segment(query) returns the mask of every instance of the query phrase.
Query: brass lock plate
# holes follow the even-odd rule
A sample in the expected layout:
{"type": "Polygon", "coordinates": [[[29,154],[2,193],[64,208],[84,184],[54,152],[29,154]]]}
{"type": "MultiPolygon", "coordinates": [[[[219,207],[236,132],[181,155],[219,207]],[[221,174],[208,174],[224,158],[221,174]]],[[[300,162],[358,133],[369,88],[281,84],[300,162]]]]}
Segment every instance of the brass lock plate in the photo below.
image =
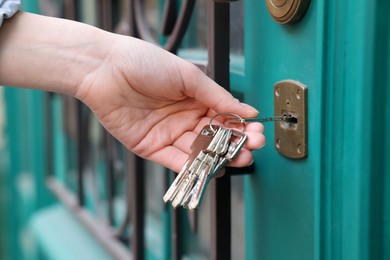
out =
{"type": "Polygon", "coordinates": [[[275,147],[279,153],[289,158],[297,159],[306,157],[308,153],[307,148],[307,87],[303,84],[297,81],[291,80],[284,80],[276,83],[274,86],[274,116],[287,116],[291,119],[287,121],[275,121],[275,134],[274,139],[275,147]]]}

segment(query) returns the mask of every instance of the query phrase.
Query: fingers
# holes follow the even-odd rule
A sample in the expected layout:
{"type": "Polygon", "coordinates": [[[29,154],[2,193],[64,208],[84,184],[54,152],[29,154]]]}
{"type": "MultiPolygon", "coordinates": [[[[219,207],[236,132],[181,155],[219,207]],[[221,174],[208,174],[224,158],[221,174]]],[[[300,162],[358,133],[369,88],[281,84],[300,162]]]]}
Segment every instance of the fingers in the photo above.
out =
{"type": "Polygon", "coordinates": [[[248,137],[247,144],[246,142],[245,148],[251,150],[259,149],[263,147],[266,143],[266,140],[264,134],[263,136],[264,128],[263,124],[259,123],[249,123],[251,124],[247,124],[246,128],[245,133],[248,137]]]}
{"type": "MultiPolygon", "coordinates": [[[[262,133],[264,130],[264,126],[259,123],[249,123],[246,128],[245,133],[248,137],[247,141],[244,148],[251,150],[259,149],[264,146],[266,142],[265,137],[262,133]]],[[[202,126],[198,126],[194,131],[190,131],[186,132],[172,144],[182,151],[188,154],[192,152],[190,148],[193,141],[194,141],[201,129],[205,124],[202,126]]]]}
{"type": "Polygon", "coordinates": [[[228,92],[208,77],[199,69],[195,66],[191,64],[186,62],[186,64],[180,67],[184,82],[184,93],[190,97],[192,97],[201,102],[209,108],[214,110],[217,112],[230,112],[235,113],[243,117],[255,117],[258,115],[258,111],[254,108],[246,104],[241,103],[236,99],[228,92]]]}
{"type": "Polygon", "coordinates": [[[236,167],[243,167],[251,165],[253,163],[254,159],[252,152],[246,149],[247,148],[242,148],[238,155],[232,161],[228,163],[229,166],[236,167]]]}
{"type": "MultiPolygon", "coordinates": [[[[160,150],[150,155],[149,159],[155,161],[172,170],[178,173],[185,163],[188,158],[188,156],[191,152],[190,145],[194,140],[198,134],[194,132],[186,132],[171,146],[167,146],[160,150]]],[[[253,155],[250,150],[254,149],[258,149],[265,145],[265,137],[259,132],[253,132],[249,131],[245,133],[248,135],[248,140],[244,148],[241,149],[241,150],[234,160],[229,163],[229,166],[236,167],[242,167],[250,165],[253,163],[253,155]]],[[[260,126],[254,126],[255,130],[260,126]]]]}
{"type": "MultiPolygon", "coordinates": [[[[248,166],[252,164],[254,159],[251,150],[259,149],[265,145],[265,138],[262,133],[264,130],[264,126],[259,123],[251,123],[247,125],[245,133],[248,137],[247,141],[245,145],[238,154],[234,160],[228,163],[229,166],[236,167],[243,167],[248,166]]],[[[192,152],[190,147],[192,143],[198,135],[199,130],[197,131],[189,131],[183,134],[173,145],[182,153],[186,154],[187,156],[192,152]]],[[[181,155],[180,160],[184,162],[178,163],[178,159],[173,160],[172,165],[175,165],[175,167],[182,165],[184,165],[185,160],[181,155]]],[[[179,168],[177,171],[181,170],[179,168]]]]}
{"type": "MultiPolygon", "coordinates": [[[[152,154],[148,159],[156,162],[178,173],[181,169],[185,163],[188,158],[188,154],[173,146],[168,146],[152,154]]],[[[243,148],[239,153],[235,159],[228,164],[229,166],[236,167],[243,167],[251,165],[253,162],[253,154],[247,149],[243,148]]]]}
{"type": "Polygon", "coordinates": [[[168,146],[150,155],[147,159],[154,161],[172,170],[177,173],[179,172],[185,163],[188,158],[188,154],[173,146],[168,146]]]}
{"type": "Polygon", "coordinates": [[[252,123],[250,123],[246,124],[246,128],[245,131],[256,132],[263,133],[264,131],[264,125],[260,123],[256,122],[252,123]]]}

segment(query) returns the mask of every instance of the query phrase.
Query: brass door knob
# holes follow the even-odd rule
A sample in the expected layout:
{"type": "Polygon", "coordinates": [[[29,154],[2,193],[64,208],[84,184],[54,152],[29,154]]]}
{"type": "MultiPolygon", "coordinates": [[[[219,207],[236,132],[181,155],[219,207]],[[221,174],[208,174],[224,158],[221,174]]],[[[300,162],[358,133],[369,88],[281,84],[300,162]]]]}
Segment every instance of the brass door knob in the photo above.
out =
{"type": "Polygon", "coordinates": [[[289,24],[294,23],[298,21],[303,17],[307,10],[310,4],[310,0],[265,0],[267,8],[273,19],[277,22],[281,24],[289,24]]]}

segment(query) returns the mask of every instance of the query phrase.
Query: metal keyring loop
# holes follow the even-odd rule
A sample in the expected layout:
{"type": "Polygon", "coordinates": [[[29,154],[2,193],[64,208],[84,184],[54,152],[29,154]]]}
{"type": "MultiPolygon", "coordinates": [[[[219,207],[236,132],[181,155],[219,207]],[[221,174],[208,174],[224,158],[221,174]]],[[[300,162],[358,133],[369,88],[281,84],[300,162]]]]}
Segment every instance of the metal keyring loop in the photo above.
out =
{"type": "Polygon", "coordinates": [[[232,113],[228,112],[221,112],[216,114],[210,119],[209,124],[210,129],[214,132],[216,132],[216,131],[213,126],[212,123],[215,118],[222,115],[228,115],[233,117],[237,119],[238,119],[238,123],[241,123],[243,126],[243,131],[245,131],[246,125],[245,121],[242,117],[237,114],[232,113]]]}

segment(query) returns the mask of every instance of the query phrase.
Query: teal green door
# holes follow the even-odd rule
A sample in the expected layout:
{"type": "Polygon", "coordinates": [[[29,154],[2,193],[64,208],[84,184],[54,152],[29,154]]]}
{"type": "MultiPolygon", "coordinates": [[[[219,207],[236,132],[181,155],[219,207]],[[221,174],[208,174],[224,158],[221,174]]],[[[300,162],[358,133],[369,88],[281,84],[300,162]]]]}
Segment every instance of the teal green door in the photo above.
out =
{"type": "Polygon", "coordinates": [[[267,146],[255,153],[255,173],[245,177],[245,255],[247,259],[390,259],[390,225],[389,221],[390,207],[389,194],[390,190],[389,143],[390,92],[389,19],[390,1],[322,1],[312,0],[309,9],[301,21],[290,25],[277,24],[269,14],[264,1],[245,0],[244,67],[241,74],[232,74],[232,90],[243,93],[244,101],[260,109],[262,116],[272,116],[274,112],[274,102],[273,85],[279,81],[289,79],[299,81],[308,87],[308,156],[304,159],[289,159],[278,153],[274,144],[274,123],[266,123],[267,146]]]}
{"type": "Polygon", "coordinates": [[[253,175],[245,177],[245,193],[246,203],[245,207],[246,233],[246,258],[251,259],[314,259],[318,251],[318,234],[316,230],[321,216],[319,211],[322,173],[321,145],[323,122],[321,111],[324,100],[322,98],[321,67],[324,57],[322,57],[321,35],[324,22],[323,7],[319,1],[312,1],[308,11],[302,20],[294,24],[283,25],[275,22],[269,14],[264,1],[246,1],[245,38],[245,80],[247,84],[244,90],[245,101],[259,109],[262,116],[274,116],[274,83],[284,80],[296,80],[307,86],[308,94],[308,157],[303,159],[290,159],[278,153],[274,143],[274,123],[265,123],[266,146],[255,154],[255,162],[256,170],[253,175]]]}

